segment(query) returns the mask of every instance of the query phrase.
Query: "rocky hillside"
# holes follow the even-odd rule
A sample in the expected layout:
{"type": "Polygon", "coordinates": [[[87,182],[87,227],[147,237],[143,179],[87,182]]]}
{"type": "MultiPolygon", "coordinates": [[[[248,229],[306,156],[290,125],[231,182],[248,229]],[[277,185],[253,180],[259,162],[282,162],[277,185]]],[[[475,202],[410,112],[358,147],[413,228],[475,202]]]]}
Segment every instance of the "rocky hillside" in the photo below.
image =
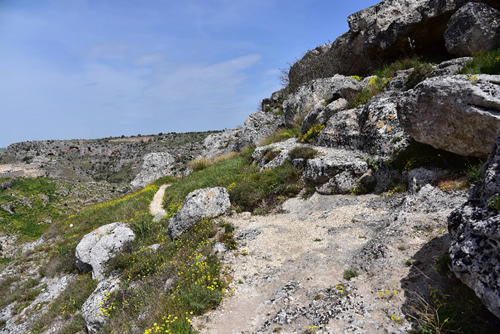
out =
{"type": "MultiPolygon", "coordinates": [[[[149,153],[167,153],[173,158],[161,163],[163,168],[168,169],[163,175],[181,175],[187,168],[186,163],[201,153],[202,143],[206,136],[215,132],[192,132],[190,133],[172,133],[144,136],[109,138],[93,140],[55,140],[22,142],[13,144],[0,154],[0,164],[11,164],[10,173],[20,170],[35,169],[42,175],[61,180],[74,182],[79,181],[85,182],[92,181],[106,181],[117,184],[131,182],[141,170],[144,156],[149,153]]],[[[5,173],[0,176],[9,176],[5,173]]]]}
{"type": "MultiPolygon", "coordinates": [[[[250,115],[242,127],[197,137],[198,144],[184,142],[174,149],[161,137],[147,138],[150,143],[119,138],[95,142],[42,142],[14,144],[0,155],[3,163],[30,163],[58,178],[74,174],[82,180],[97,179],[129,181],[134,193],[53,220],[40,238],[27,244],[7,245],[11,255],[3,256],[0,277],[0,333],[305,333],[495,333],[500,325],[499,240],[497,230],[500,208],[499,166],[500,128],[500,7],[497,1],[435,0],[414,1],[387,0],[348,17],[350,30],[332,43],[308,52],[290,68],[287,86],[262,101],[260,110],[250,115]],[[196,157],[182,179],[165,176],[184,171],[179,162],[196,157]]],[[[11,222],[5,233],[16,234],[15,208],[3,205],[3,219],[11,222]]],[[[44,197],[31,188],[30,201],[45,209],[57,195],[44,197]]],[[[3,191],[22,191],[7,179],[3,191]]]]}

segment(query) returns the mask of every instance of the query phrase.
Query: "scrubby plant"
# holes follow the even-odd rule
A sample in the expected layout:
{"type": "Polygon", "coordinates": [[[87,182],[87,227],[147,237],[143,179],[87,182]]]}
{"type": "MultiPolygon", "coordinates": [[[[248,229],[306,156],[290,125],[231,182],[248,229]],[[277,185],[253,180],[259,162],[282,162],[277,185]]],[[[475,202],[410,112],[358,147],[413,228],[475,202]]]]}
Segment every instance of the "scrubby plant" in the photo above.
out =
{"type": "Polygon", "coordinates": [[[259,144],[259,146],[264,146],[268,145],[272,143],[281,142],[287,140],[291,138],[296,138],[300,137],[301,134],[300,129],[300,125],[296,125],[296,126],[289,128],[283,128],[278,130],[270,136],[262,140],[259,144]]]}
{"type": "Polygon", "coordinates": [[[302,136],[301,141],[303,143],[312,143],[313,141],[317,136],[325,127],[325,125],[323,124],[315,124],[302,136]]]}
{"type": "Polygon", "coordinates": [[[496,75],[500,74],[500,48],[489,52],[482,52],[474,57],[470,62],[468,62],[461,72],[463,74],[489,74],[496,75]]]}
{"type": "Polygon", "coordinates": [[[352,268],[344,270],[343,275],[343,277],[344,279],[349,281],[349,280],[358,276],[359,276],[359,272],[355,268],[352,268]]]}
{"type": "Polygon", "coordinates": [[[374,96],[378,94],[383,90],[387,83],[390,79],[390,77],[387,78],[376,76],[369,79],[368,87],[364,89],[360,92],[354,95],[349,101],[348,108],[354,108],[358,106],[366,103],[374,96]]]}
{"type": "Polygon", "coordinates": [[[307,146],[297,146],[288,152],[288,157],[292,160],[299,159],[303,159],[305,160],[312,159],[319,155],[319,152],[315,149],[311,147],[307,146]]]}
{"type": "Polygon", "coordinates": [[[430,63],[424,62],[417,62],[414,67],[413,70],[408,77],[407,82],[407,87],[411,89],[415,87],[416,85],[430,76],[434,69],[432,65],[430,63]]]}

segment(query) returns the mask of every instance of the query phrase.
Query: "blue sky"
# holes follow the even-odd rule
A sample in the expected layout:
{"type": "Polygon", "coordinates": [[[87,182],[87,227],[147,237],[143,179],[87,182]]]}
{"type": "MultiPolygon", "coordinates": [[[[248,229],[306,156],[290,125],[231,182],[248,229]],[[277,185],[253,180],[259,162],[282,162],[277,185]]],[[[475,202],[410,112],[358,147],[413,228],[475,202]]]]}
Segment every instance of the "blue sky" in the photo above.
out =
{"type": "Polygon", "coordinates": [[[364,0],[349,1],[317,0],[182,0],[0,0],[0,148],[19,141],[52,139],[86,139],[112,136],[225,129],[241,125],[250,113],[256,111],[261,100],[280,88],[279,70],[308,50],[335,39],[348,30],[347,15],[380,2],[364,0]]]}

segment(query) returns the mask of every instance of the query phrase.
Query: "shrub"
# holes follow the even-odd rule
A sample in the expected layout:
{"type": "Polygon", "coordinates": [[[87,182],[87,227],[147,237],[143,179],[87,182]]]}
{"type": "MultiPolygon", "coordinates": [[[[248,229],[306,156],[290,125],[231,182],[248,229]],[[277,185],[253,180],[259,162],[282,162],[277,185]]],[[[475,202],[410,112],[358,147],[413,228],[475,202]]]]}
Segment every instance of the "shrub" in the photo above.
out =
{"type": "Polygon", "coordinates": [[[294,148],[288,153],[288,155],[291,160],[298,159],[304,159],[306,160],[315,158],[319,153],[318,151],[310,147],[306,146],[298,146],[294,148]]]}
{"type": "Polygon", "coordinates": [[[413,88],[419,83],[427,78],[431,74],[434,69],[432,65],[430,63],[424,62],[417,62],[415,65],[413,70],[408,77],[407,82],[407,87],[411,89],[412,88],[413,88]]]}
{"type": "Polygon", "coordinates": [[[307,132],[308,133],[304,134],[301,140],[302,143],[312,143],[312,142],[317,136],[325,127],[325,125],[323,124],[316,124],[310,128],[307,132]]]}
{"type": "Polygon", "coordinates": [[[359,272],[355,269],[348,269],[343,272],[343,278],[347,280],[349,280],[355,277],[359,276],[359,272]]]}
{"type": "Polygon", "coordinates": [[[474,57],[470,62],[468,62],[461,72],[463,74],[489,74],[496,75],[500,74],[500,48],[489,52],[483,52],[474,57]]]}
{"type": "Polygon", "coordinates": [[[369,82],[368,87],[364,89],[360,92],[354,95],[352,99],[349,100],[348,108],[354,108],[358,106],[366,103],[374,96],[380,93],[385,87],[390,78],[386,78],[378,76],[371,78],[369,82]]]}

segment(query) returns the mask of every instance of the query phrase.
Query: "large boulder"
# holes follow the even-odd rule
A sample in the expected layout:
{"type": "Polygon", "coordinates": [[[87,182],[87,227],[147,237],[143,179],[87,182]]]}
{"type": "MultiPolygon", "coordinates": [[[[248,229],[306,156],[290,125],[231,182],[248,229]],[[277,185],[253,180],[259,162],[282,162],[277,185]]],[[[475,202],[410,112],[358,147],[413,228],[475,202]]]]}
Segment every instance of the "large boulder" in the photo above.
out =
{"type": "Polygon", "coordinates": [[[167,233],[170,237],[175,238],[177,237],[200,221],[201,219],[220,216],[226,212],[231,205],[229,197],[229,194],[225,188],[219,187],[207,188],[195,190],[187,195],[181,208],[169,221],[167,233]]]}
{"type": "Polygon", "coordinates": [[[335,74],[350,75],[365,75],[380,67],[386,62],[412,54],[430,54],[448,56],[443,36],[450,18],[458,9],[470,2],[481,2],[486,3],[495,8],[500,9],[500,3],[496,0],[439,0],[424,0],[420,1],[408,0],[385,0],[378,4],[348,16],[350,30],[335,40],[332,44],[320,46],[308,52],[289,69],[289,87],[293,91],[303,84],[313,79],[330,77],[335,74]]]}
{"type": "Polygon", "coordinates": [[[397,116],[397,101],[400,97],[401,93],[393,91],[391,92],[385,92],[377,95],[369,101],[365,106],[360,117],[361,130],[360,149],[368,153],[386,158],[394,156],[399,152],[407,148],[410,143],[410,139],[407,133],[403,129],[397,116]]]}
{"type": "Polygon", "coordinates": [[[332,102],[325,106],[322,104],[317,104],[306,116],[301,126],[301,133],[305,134],[310,128],[316,124],[324,124],[334,115],[348,106],[348,102],[345,98],[340,98],[332,102]]]}
{"type": "Polygon", "coordinates": [[[458,56],[472,56],[482,51],[490,51],[500,47],[500,11],[482,3],[468,3],[457,11],[448,22],[447,28],[444,34],[446,47],[449,53],[458,56]]]}
{"type": "Polygon", "coordinates": [[[237,139],[237,145],[239,150],[249,145],[257,145],[264,139],[270,136],[284,125],[283,112],[265,111],[259,111],[249,115],[249,116],[245,121],[237,139]]]}
{"type": "Polygon", "coordinates": [[[328,104],[336,100],[341,99],[349,100],[358,92],[362,90],[363,86],[360,82],[353,78],[340,75],[333,75],[327,78],[314,80],[302,86],[295,92],[289,95],[287,99],[283,102],[283,106],[286,126],[293,126],[297,120],[305,117],[317,104],[328,104]]]}
{"type": "Polygon", "coordinates": [[[354,109],[342,110],[333,115],[326,123],[325,127],[314,140],[314,144],[326,147],[350,149],[354,150],[359,148],[360,142],[360,135],[359,116],[363,108],[363,107],[354,109]]]}
{"type": "Polygon", "coordinates": [[[481,180],[473,185],[467,202],[453,212],[448,219],[448,226],[451,237],[450,255],[451,259],[451,268],[464,283],[474,290],[476,294],[493,314],[500,318],[500,200],[500,139],[499,137],[488,160],[481,170],[481,180]]]}
{"type": "Polygon", "coordinates": [[[165,152],[156,152],[154,153],[150,153],[144,156],[142,168],[140,172],[130,184],[132,190],[142,189],[148,184],[164,176],[169,175],[172,173],[173,164],[175,163],[175,159],[169,153],[165,152]]]}
{"type": "Polygon", "coordinates": [[[105,277],[105,265],[110,259],[115,257],[122,252],[127,245],[135,240],[135,233],[124,223],[115,222],[111,224],[105,225],[98,228],[84,236],[78,244],[76,248],[76,261],[77,268],[84,272],[88,271],[92,271],[92,278],[101,282],[105,277]]]}
{"type": "Polygon", "coordinates": [[[238,139],[242,130],[240,127],[234,129],[230,129],[220,132],[212,134],[206,137],[203,143],[204,150],[201,155],[207,158],[212,158],[219,155],[239,151],[238,139]]]}
{"type": "Polygon", "coordinates": [[[500,75],[454,75],[427,79],[419,84],[412,90],[405,92],[399,101],[397,109],[398,118],[405,131],[415,140],[450,152],[465,156],[487,157],[491,151],[491,147],[500,133],[500,75]]]}
{"type": "Polygon", "coordinates": [[[115,293],[119,289],[120,283],[119,279],[114,278],[112,279],[108,279],[100,282],[94,291],[87,299],[82,306],[81,313],[87,328],[87,332],[91,334],[99,332],[109,319],[112,306],[110,298],[111,294],[115,293]]]}
{"type": "Polygon", "coordinates": [[[317,190],[324,194],[341,193],[348,193],[354,191],[358,184],[358,180],[368,171],[368,165],[366,161],[367,157],[363,153],[349,150],[325,148],[323,147],[316,147],[321,154],[319,157],[307,160],[303,176],[307,183],[318,186],[317,190]]]}

